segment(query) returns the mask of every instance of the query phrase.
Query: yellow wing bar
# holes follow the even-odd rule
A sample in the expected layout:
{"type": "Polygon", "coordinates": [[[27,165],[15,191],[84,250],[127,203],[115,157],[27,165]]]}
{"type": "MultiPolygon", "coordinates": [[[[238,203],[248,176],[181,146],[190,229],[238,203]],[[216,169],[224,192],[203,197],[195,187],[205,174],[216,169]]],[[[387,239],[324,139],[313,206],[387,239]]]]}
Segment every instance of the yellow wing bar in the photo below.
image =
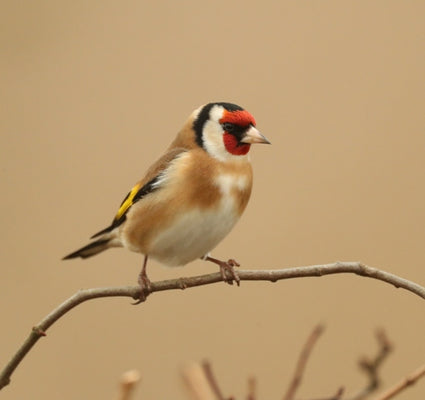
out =
{"type": "Polygon", "coordinates": [[[133,187],[124,200],[121,204],[121,205],[115,217],[115,220],[119,220],[127,211],[132,205],[133,204],[133,200],[135,196],[141,187],[141,186],[140,182],[133,187]]]}

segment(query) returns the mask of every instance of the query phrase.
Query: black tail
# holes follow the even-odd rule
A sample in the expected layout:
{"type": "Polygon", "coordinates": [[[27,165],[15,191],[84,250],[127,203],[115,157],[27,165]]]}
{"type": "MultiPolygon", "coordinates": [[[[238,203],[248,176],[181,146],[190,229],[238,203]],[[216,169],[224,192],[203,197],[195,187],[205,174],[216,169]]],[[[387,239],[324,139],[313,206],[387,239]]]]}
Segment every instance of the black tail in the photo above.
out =
{"type": "Polygon", "coordinates": [[[109,248],[110,246],[108,245],[110,241],[110,239],[100,239],[98,240],[93,242],[72,253],[68,254],[67,256],[63,257],[63,260],[71,259],[79,257],[84,258],[82,259],[87,258],[95,255],[109,248]]]}

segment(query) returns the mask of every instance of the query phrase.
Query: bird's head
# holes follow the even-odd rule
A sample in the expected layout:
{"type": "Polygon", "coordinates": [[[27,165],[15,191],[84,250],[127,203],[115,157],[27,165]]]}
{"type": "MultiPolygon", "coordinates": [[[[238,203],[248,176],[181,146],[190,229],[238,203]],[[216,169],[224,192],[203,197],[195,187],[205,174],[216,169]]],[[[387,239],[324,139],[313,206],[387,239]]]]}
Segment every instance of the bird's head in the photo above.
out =
{"type": "Polygon", "coordinates": [[[222,161],[228,160],[237,157],[245,156],[249,152],[251,144],[260,143],[271,143],[257,130],[255,119],[250,113],[239,106],[234,104],[221,102],[207,104],[201,107],[194,112],[193,127],[197,144],[205,150],[212,156],[222,161]]]}

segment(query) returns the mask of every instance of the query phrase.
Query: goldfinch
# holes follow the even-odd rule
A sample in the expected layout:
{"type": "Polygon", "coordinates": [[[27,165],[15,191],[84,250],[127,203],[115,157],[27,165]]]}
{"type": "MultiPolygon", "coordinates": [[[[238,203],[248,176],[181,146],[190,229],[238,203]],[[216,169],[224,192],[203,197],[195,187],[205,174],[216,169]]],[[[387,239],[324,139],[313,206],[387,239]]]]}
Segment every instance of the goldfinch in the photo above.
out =
{"type": "Polygon", "coordinates": [[[143,267],[139,275],[138,282],[141,288],[141,302],[145,297],[145,291],[151,286],[146,271],[148,256],[167,266],[181,266],[200,258],[218,264],[224,280],[230,283],[236,281],[239,285],[239,278],[233,267],[239,265],[235,260],[221,261],[208,255],[231,230],[245,209],[251,193],[253,176],[248,154],[251,144],[260,143],[271,143],[257,130],[254,117],[240,106],[223,102],[205,104],[194,111],[167,150],[148,170],[144,178],[135,185],[123,200],[111,224],[91,237],[94,241],[82,248],[64,257],[64,259],[87,258],[113,247],[124,247],[130,250],[144,255],[143,267]]]}

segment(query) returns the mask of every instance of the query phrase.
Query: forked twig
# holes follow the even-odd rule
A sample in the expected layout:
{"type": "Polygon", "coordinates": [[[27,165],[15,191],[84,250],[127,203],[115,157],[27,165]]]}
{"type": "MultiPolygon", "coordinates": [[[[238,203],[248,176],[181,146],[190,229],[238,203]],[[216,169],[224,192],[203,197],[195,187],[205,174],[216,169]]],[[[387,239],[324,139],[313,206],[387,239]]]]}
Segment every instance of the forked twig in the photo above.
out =
{"type": "Polygon", "coordinates": [[[373,392],[377,390],[380,384],[379,370],[384,361],[392,351],[393,347],[386,334],[384,330],[381,329],[376,332],[376,338],[379,346],[378,351],[376,355],[373,359],[369,359],[365,357],[359,360],[359,365],[361,369],[365,372],[368,378],[368,382],[365,388],[361,390],[349,400],[363,400],[373,392]]]}
{"type": "MultiPolygon", "coordinates": [[[[199,394],[194,396],[194,400],[232,400],[232,398],[227,398],[223,395],[216,378],[213,373],[209,362],[204,361],[202,365],[194,364],[195,368],[191,368],[190,374],[184,373],[185,381],[189,375],[189,384],[192,393],[199,394]]],[[[379,387],[380,383],[380,379],[378,374],[383,362],[391,352],[392,346],[383,330],[377,330],[376,335],[379,347],[377,354],[372,359],[362,358],[359,363],[361,368],[368,374],[368,385],[352,398],[357,400],[364,399],[379,387]]],[[[294,374],[283,400],[294,400],[296,392],[302,380],[306,366],[313,348],[324,329],[322,325],[318,325],[313,330],[303,347],[298,359],[294,374]]],[[[425,364],[374,399],[375,400],[389,400],[406,388],[412,385],[425,375],[425,364]]],[[[248,389],[247,400],[256,400],[256,380],[252,376],[248,381],[248,389]]],[[[335,394],[328,397],[317,398],[313,400],[341,400],[344,393],[344,388],[340,387],[335,394]]]]}

